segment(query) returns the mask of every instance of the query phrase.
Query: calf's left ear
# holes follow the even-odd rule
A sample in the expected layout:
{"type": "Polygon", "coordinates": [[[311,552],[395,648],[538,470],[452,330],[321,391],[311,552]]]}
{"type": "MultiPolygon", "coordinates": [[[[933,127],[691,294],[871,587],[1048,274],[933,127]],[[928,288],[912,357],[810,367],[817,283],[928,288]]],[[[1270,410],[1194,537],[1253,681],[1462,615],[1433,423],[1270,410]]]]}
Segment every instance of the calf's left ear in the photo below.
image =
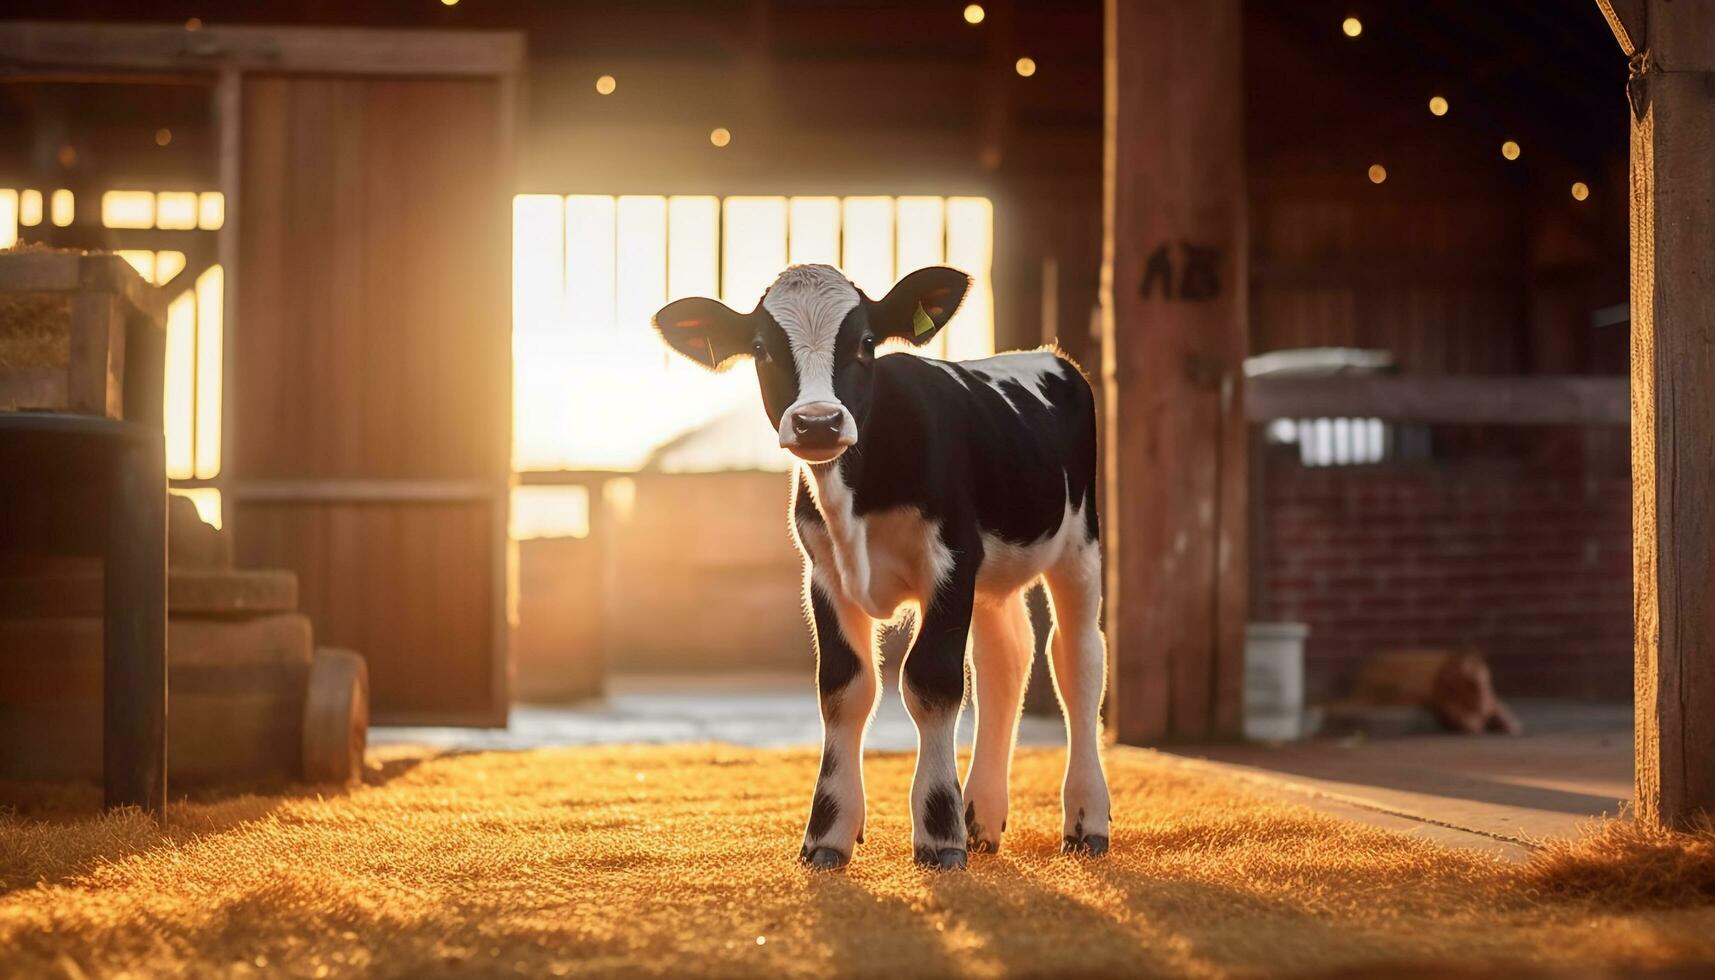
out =
{"type": "Polygon", "coordinates": [[[924,268],[911,273],[894,286],[882,300],[874,302],[870,314],[871,327],[880,338],[899,338],[920,346],[931,340],[956,312],[970,285],[970,276],[952,268],[937,266],[924,268]]]}
{"type": "Polygon", "coordinates": [[[737,313],[722,303],[709,298],[695,297],[678,300],[667,305],[656,313],[653,322],[661,336],[674,350],[708,370],[720,370],[729,361],[749,353],[754,331],[748,316],[737,313]]]}

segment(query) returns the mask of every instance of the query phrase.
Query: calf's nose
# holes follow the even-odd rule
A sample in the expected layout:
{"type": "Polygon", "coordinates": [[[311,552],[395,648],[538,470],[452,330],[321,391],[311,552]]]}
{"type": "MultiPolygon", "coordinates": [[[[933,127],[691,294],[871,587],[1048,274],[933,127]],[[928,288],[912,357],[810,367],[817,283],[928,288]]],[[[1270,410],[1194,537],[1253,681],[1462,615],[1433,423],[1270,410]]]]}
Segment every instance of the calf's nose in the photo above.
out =
{"type": "Polygon", "coordinates": [[[837,444],[844,419],[843,413],[839,410],[812,409],[794,412],[791,419],[793,430],[799,445],[808,448],[828,448],[837,444]]]}

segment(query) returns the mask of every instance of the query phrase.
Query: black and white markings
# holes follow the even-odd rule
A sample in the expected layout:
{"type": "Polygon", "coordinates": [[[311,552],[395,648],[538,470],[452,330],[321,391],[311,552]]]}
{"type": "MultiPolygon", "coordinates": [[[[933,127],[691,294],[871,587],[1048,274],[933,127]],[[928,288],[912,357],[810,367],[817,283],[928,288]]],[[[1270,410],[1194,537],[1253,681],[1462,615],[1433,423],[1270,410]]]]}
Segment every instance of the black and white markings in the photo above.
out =
{"type": "Polygon", "coordinates": [[[944,362],[902,354],[877,355],[884,341],[928,342],[954,315],[969,282],[956,270],[932,267],[910,274],[880,300],[869,299],[831,266],[796,266],[781,274],[754,311],[742,315],[709,298],[680,300],[658,312],[655,325],[672,348],[708,368],[750,357],[756,370],[765,411],[783,446],[803,460],[793,486],[792,527],[806,561],[805,592],[817,644],[817,681],[824,723],[824,755],[799,857],[815,869],[847,864],[863,830],[862,745],[880,686],[874,628],[915,607],[917,630],[901,670],[903,698],[920,734],[911,798],[913,855],[933,868],[965,868],[967,850],[998,851],[1007,822],[1008,778],[1032,644],[1022,591],[1040,578],[1047,582],[1057,623],[1049,642],[1054,678],[1068,725],[1068,758],[1062,803],[1068,851],[1102,854],[1109,840],[1109,796],[1100,758],[1099,709],[1105,686],[1105,643],[1099,627],[1101,581],[1094,408],[1090,386],[1075,365],[1053,351],[1006,354],[971,362],[944,362]],[[977,721],[976,744],[963,786],[956,771],[954,732],[964,692],[967,651],[971,661],[977,721]]]}

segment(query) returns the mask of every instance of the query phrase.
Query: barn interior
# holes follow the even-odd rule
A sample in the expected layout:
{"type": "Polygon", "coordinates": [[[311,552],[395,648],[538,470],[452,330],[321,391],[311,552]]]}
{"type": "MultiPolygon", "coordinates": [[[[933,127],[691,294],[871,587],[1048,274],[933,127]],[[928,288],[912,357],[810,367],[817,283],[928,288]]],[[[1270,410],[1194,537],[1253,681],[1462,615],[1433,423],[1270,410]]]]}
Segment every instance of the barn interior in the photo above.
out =
{"type": "MultiPolygon", "coordinates": [[[[1626,65],[1596,4],[1253,2],[1243,8],[1237,63],[1208,112],[1236,114],[1235,139],[1206,167],[1242,230],[1235,250],[1168,235],[1142,243],[1140,274],[1112,284],[1124,324],[1103,326],[1104,130],[1104,6],[1093,2],[519,2],[467,0],[152,6],[146,25],[120,0],[20,4],[0,35],[0,242],[118,251],[166,303],[165,460],[171,487],[225,538],[237,568],[289,571],[317,643],[362,653],[372,722],[423,739],[429,726],[506,727],[525,742],[609,725],[616,702],[658,718],[663,733],[699,710],[788,713],[814,739],[811,644],[798,596],[801,567],[785,531],[786,470],[744,370],[713,376],[667,358],[648,322],[664,300],[704,293],[746,309],[787,262],[832,261],[874,296],[920,265],[955,264],[977,285],[932,356],[959,358],[1056,343],[1105,386],[1126,331],[1149,332],[1160,308],[1215,310],[1240,326],[1236,363],[1184,363],[1190,398],[1244,388],[1214,413],[1186,408],[1215,451],[1159,460],[1108,507],[1125,519],[1137,495],[1170,494],[1203,557],[1184,603],[1218,606],[1184,630],[1278,624],[1302,643],[1302,707],[1288,737],[1310,736],[1334,714],[1364,738],[1436,727],[1426,712],[1352,703],[1374,659],[1387,653],[1480,654],[1501,697],[1551,729],[1595,730],[1613,766],[1553,811],[1570,818],[1617,807],[1628,784],[1632,633],[1626,65]],[[1210,521],[1201,467],[1231,455],[1210,521]]],[[[1242,656],[1188,651],[1161,601],[1124,598],[1112,609],[1115,732],[1127,744],[1227,742],[1243,734],[1242,656]]],[[[1139,433],[1151,396],[1127,389],[1102,422],[1139,433]]],[[[1119,137],[1171,156],[1180,132],[1119,137]]],[[[1039,669],[1032,710],[1058,711],[1039,669]]]]}
{"type": "Polygon", "coordinates": [[[197,0],[12,0],[0,21],[0,975],[674,974],[1631,975],[1715,964],[1710,534],[1714,284],[1715,0],[1589,0],[1557,5],[1456,0],[568,0],[267,0],[215,8],[197,0]],[[713,374],[666,351],[649,320],[666,301],[703,294],[748,311],[783,266],[834,263],[872,297],[922,265],[951,264],[973,280],[965,305],[920,355],[956,360],[1052,344],[1082,366],[1097,391],[1108,657],[1104,760],[1114,791],[1113,851],[1102,863],[1062,852],[1064,731],[1043,644],[1048,604],[1032,596],[1039,642],[1020,729],[1008,844],[953,881],[913,867],[916,733],[895,685],[910,618],[882,635],[886,690],[866,743],[869,790],[848,875],[808,874],[810,788],[830,773],[787,499],[792,474],[745,367],[713,374]]]}

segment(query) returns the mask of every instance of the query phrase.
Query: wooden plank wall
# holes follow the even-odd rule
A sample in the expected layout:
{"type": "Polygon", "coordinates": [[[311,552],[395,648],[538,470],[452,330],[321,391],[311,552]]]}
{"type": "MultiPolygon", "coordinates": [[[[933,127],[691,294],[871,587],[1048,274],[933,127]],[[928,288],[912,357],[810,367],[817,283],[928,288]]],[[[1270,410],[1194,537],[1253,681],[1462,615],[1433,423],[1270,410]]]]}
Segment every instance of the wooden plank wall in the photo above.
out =
{"type": "Polygon", "coordinates": [[[491,719],[504,711],[502,649],[496,649],[498,512],[496,500],[448,493],[433,501],[388,499],[389,487],[451,485],[505,487],[510,443],[510,216],[499,123],[500,84],[496,81],[251,75],[245,81],[239,314],[229,391],[234,401],[235,535],[243,564],[292,568],[302,577],[303,607],[315,621],[318,643],[354,648],[368,657],[375,717],[491,719]],[[360,502],[317,499],[317,485],[363,485],[375,499],[360,502]],[[245,498],[244,484],[293,480],[297,494],[245,498]]]}

